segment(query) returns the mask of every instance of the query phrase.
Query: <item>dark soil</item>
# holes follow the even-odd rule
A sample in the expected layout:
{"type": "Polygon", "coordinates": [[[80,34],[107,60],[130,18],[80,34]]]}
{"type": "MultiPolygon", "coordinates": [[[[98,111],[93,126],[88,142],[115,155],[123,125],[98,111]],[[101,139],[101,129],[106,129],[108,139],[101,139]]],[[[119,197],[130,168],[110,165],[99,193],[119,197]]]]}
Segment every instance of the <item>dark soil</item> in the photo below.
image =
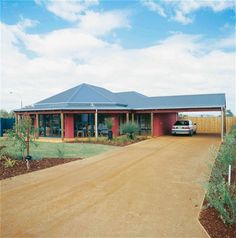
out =
{"type": "Polygon", "coordinates": [[[4,164],[5,160],[0,160],[0,180],[1,180],[15,176],[43,169],[66,163],[77,160],[82,159],[80,158],[67,158],[63,159],[59,158],[43,158],[45,159],[37,160],[33,160],[29,161],[30,168],[31,169],[27,170],[26,161],[24,160],[16,160],[16,161],[15,165],[11,168],[5,168],[4,164]]]}
{"type": "MultiPolygon", "coordinates": [[[[215,208],[211,207],[205,197],[202,209],[200,214],[199,219],[200,222],[208,233],[211,238],[236,238],[236,223],[232,225],[225,224],[219,215],[218,211],[215,208]]],[[[232,173],[232,183],[236,183],[236,167],[234,167],[234,169],[232,173]]]]}
{"type": "Polygon", "coordinates": [[[211,207],[209,207],[209,205],[206,199],[205,199],[203,205],[204,203],[202,210],[200,214],[199,220],[200,222],[208,233],[211,238],[235,238],[236,236],[236,224],[230,225],[225,224],[221,218],[220,218],[219,214],[215,208],[211,207]]]}

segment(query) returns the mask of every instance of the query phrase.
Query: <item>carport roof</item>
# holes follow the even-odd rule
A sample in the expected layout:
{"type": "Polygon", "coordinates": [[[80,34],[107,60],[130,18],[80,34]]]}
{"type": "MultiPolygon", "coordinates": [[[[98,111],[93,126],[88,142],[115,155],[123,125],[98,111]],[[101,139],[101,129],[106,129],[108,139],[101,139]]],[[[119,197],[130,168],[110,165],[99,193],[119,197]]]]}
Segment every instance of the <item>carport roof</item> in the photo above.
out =
{"type": "Polygon", "coordinates": [[[89,110],[93,109],[108,110],[144,110],[151,109],[155,110],[172,109],[212,109],[224,107],[226,106],[225,93],[213,94],[187,95],[152,97],[148,97],[134,91],[130,92],[125,92],[115,93],[103,88],[87,84],[82,84],[73,88],[72,88],[48,98],[45,99],[34,104],[34,106],[15,110],[17,112],[37,111],[60,110],[89,110]]]}

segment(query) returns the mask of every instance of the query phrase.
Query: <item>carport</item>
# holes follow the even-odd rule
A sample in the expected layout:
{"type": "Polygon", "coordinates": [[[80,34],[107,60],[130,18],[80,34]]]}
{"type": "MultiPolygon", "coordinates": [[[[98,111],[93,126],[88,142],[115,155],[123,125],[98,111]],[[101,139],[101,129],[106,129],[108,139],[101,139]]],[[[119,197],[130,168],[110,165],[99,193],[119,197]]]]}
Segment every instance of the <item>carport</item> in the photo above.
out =
{"type": "MultiPolygon", "coordinates": [[[[220,132],[222,142],[226,131],[226,120],[225,116],[226,106],[225,94],[203,94],[201,95],[184,95],[174,96],[152,97],[150,99],[150,103],[152,103],[152,110],[146,110],[146,112],[151,113],[152,135],[157,136],[168,134],[170,134],[172,125],[178,118],[178,113],[185,112],[221,112],[221,125],[220,132]]],[[[136,113],[139,113],[144,110],[137,110],[136,113]]]]}

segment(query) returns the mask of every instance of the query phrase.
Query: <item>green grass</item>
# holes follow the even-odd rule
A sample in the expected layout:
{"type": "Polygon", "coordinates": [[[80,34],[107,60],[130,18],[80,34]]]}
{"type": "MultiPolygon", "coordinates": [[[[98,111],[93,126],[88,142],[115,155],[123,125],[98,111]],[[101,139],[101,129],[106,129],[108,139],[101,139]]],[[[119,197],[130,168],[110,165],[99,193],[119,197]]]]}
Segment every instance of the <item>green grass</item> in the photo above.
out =
{"type": "MultiPolygon", "coordinates": [[[[85,158],[100,154],[102,153],[110,150],[115,148],[117,147],[112,146],[95,144],[70,143],[54,143],[40,142],[36,142],[37,146],[31,145],[30,150],[30,154],[33,158],[34,159],[40,159],[44,157],[60,157],[58,151],[59,150],[63,151],[63,157],[66,158],[85,158]]],[[[9,154],[16,155],[13,157],[20,157],[20,154],[17,148],[12,146],[12,142],[10,142],[5,139],[1,138],[0,141],[0,145],[4,145],[7,146],[6,150],[9,154]]]]}

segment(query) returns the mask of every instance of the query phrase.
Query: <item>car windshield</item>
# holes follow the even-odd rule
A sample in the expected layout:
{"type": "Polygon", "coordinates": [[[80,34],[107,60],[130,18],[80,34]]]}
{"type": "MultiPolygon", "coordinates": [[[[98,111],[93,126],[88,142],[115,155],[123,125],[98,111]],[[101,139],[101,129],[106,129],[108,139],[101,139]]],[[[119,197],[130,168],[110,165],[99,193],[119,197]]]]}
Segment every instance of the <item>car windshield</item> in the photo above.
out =
{"type": "Polygon", "coordinates": [[[176,126],[181,125],[189,125],[189,121],[185,121],[181,120],[183,121],[176,121],[174,125],[178,125],[176,126]]]}

